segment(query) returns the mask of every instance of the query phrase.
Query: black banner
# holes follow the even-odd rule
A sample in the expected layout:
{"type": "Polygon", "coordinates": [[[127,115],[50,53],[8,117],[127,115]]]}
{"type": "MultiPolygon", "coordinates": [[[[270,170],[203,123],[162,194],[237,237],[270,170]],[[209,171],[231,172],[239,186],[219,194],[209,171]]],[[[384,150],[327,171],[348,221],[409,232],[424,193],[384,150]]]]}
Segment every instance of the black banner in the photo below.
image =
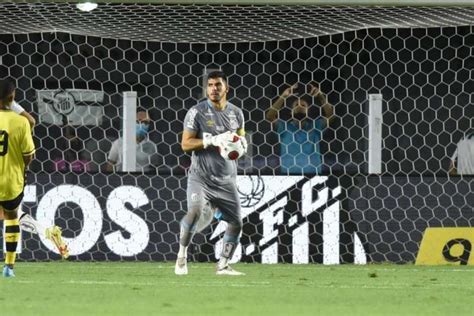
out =
{"type": "MultiPolygon", "coordinates": [[[[472,177],[441,178],[437,177],[367,177],[239,176],[238,183],[241,196],[244,227],[240,246],[233,261],[272,263],[322,263],[326,264],[380,262],[411,262],[415,260],[424,231],[428,227],[472,227],[474,223],[474,183],[472,177]]],[[[118,260],[167,261],[174,260],[178,249],[179,223],[186,210],[186,178],[173,176],[119,175],[37,174],[34,183],[26,187],[23,208],[46,226],[57,224],[63,228],[63,234],[71,248],[71,260],[118,260]]],[[[201,261],[215,261],[219,256],[221,241],[226,224],[215,220],[207,229],[196,235],[190,248],[191,259],[201,261]]],[[[53,252],[54,247],[47,241],[24,231],[21,260],[43,260],[59,257],[53,252]]]]}

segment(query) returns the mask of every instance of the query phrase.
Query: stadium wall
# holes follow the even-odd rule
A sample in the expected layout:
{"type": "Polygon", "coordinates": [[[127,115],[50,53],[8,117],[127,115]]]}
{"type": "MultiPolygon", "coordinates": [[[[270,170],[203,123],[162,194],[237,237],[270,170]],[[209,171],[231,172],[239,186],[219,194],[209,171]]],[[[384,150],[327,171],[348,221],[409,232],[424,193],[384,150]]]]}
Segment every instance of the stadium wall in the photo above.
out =
{"type": "MultiPolygon", "coordinates": [[[[426,228],[474,227],[474,217],[472,206],[474,191],[472,177],[455,178],[376,176],[343,177],[323,176],[306,177],[300,176],[239,176],[238,180],[243,208],[244,224],[241,247],[233,261],[271,263],[322,263],[327,264],[381,262],[407,263],[415,261],[426,228]]],[[[72,261],[106,260],[173,261],[178,247],[179,220],[184,214],[186,177],[126,175],[63,175],[38,174],[35,183],[27,186],[23,206],[46,225],[55,222],[65,228],[65,236],[70,244],[72,261]]],[[[219,248],[225,223],[214,221],[210,228],[195,236],[195,246],[190,250],[192,261],[216,261],[215,247],[219,248]]],[[[24,260],[45,260],[59,257],[53,253],[54,247],[46,240],[41,241],[35,236],[23,233],[25,241],[20,258],[24,260]]]]}

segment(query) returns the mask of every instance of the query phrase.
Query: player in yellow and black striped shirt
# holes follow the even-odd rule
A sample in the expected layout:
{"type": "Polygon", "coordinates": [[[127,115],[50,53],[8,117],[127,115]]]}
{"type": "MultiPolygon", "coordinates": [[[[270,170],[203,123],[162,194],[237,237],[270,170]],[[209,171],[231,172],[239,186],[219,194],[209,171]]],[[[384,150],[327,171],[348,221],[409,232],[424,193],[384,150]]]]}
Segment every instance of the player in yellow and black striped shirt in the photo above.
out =
{"type": "MultiPolygon", "coordinates": [[[[51,241],[55,246],[59,254],[65,259],[69,257],[69,248],[62,238],[62,232],[61,228],[55,225],[47,228],[35,219],[29,214],[23,212],[20,205],[17,210],[18,218],[19,218],[20,232],[23,230],[27,231],[33,234],[38,234],[51,241]]],[[[36,120],[18,104],[14,100],[10,105],[9,109],[15,113],[26,118],[33,129],[36,120]]],[[[0,219],[4,220],[4,212],[0,207],[0,219]]],[[[2,143],[4,140],[0,137],[0,150],[2,150],[2,143]]],[[[17,203],[22,200],[19,196],[15,203],[17,203]]],[[[12,165],[7,161],[4,163],[8,166],[12,165]]],[[[8,175],[4,178],[8,180],[8,175]]],[[[5,118],[8,116],[0,116],[5,118]]]]}
{"type": "Polygon", "coordinates": [[[8,80],[0,80],[0,211],[4,211],[5,223],[4,237],[6,248],[5,265],[3,269],[3,277],[14,277],[13,267],[15,262],[17,245],[20,234],[20,229],[17,211],[23,197],[23,193],[25,182],[25,170],[33,158],[35,147],[32,138],[30,124],[26,118],[11,111],[10,107],[15,97],[15,86],[13,82],[8,80]]]}

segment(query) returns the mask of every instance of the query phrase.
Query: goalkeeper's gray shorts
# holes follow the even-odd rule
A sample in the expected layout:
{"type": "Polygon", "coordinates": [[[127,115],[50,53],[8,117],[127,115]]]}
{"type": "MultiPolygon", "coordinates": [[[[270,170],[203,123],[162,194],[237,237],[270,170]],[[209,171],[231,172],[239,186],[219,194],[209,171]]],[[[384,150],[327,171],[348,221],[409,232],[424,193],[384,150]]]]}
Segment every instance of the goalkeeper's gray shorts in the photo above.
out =
{"type": "Polygon", "coordinates": [[[205,204],[208,201],[220,211],[223,215],[222,219],[226,222],[242,226],[240,201],[239,194],[237,190],[236,179],[235,177],[224,180],[214,179],[190,173],[188,176],[187,185],[187,200],[188,210],[197,207],[201,212],[205,204]]]}

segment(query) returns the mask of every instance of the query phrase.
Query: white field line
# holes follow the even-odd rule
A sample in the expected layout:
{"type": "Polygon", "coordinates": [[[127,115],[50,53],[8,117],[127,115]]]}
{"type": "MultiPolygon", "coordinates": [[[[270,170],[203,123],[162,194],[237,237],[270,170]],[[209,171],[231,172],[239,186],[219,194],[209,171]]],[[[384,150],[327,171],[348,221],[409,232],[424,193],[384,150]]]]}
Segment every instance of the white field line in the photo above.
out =
{"type": "MultiPolygon", "coordinates": [[[[222,281],[193,282],[185,281],[180,281],[160,280],[155,283],[153,282],[128,282],[114,281],[92,280],[72,280],[51,282],[51,284],[80,285],[125,286],[160,287],[161,287],[165,284],[194,287],[244,287],[251,288],[266,287],[273,286],[272,282],[263,281],[261,282],[243,282],[235,283],[229,282],[233,277],[225,277],[222,281]]],[[[370,285],[366,284],[322,284],[315,282],[300,281],[298,282],[294,281],[292,282],[284,282],[289,283],[303,285],[311,288],[330,289],[408,289],[406,288],[425,290],[432,290],[436,287],[462,289],[466,288],[468,289],[473,287],[471,286],[460,286],[460,284],[450,283],[431,283],[426,286],[421,285],[397,284],[392,284],[388,283],[382,284],[374,284],[370,285]]],[[[39,284],[44,285],[45,281],[27,280],[14,280],[15,283],[28,284],[39,284]]]]}
{"type": "MultiPolygon", "coordinates": [[[[217,287],[221,286],[228,287],[252,287],[271,286],[271,282],[259,282],[239,283],[235,283],[224,281],[204,282],[190,282],[173,281],[165,280],[167,281],[160,280],[160,282],[152,283],[154,282],[132,282],[110,281],[88,280],[70,280],[66,281],[59,281],[51,282],[51,284],[80,285],[93,285],[116,286],[133,286],[156,287],[161,287],[165,284],[169,284],[186,286],[195,287],[217,287]]],[[[18,283],[27,284],[45,284],[45,281],[27,280],[15,280],[14,282],[18,283]]],[[[227,277],[226,280],[230,280],[227,277]]]]}
{"type": "MultiPolygon", "coordinates": [[[[366,266],[361,266],[355,267],[344,265],[326,266],[318,264],[310,265],[296,265],[291,264],[279,265],[265,265],[258,263],[254,264],[249,264],[247,268],[251,268],[256,265],[266,266],[270,267],[274,270],[315,270],[338,271],[375,271],[396,271],[431,272],[466,272],[474,273],[474,269],[470,268],[463,269],[461,268],[410,268],[393,268],[374,265],[366,266]]],[[[92,262],[94,269],[137,269],[137,266],[133,266],[133,263],[128,262],[124,263],[110,262],[104,262],[102,263],[92,262]]],[[[50,268],[50,263],[33,263],[19,263],[18,265],[22,268],[50,268]]],[[[168,265],[148,263],[145,266],[141,265],[140,268],[162,269],[174,269],[174,264],[171,263],[168,265]]],[[[191,262],[187,264],[189,269],[212,269],[213,265],[206,263],[195,263],[191,262]]],[[[70,267],[72,267],[77,263],[71,262],[70,267]]],[[[245,265],[240,265],[239,268],[246,267],[245,265]]],[[[64,265],[69,263],[60,263],[64,265]]]]}
{"type": "MultiPolygon", "coordinates": [[[[111,262],[105,262],[102,264],[98,264],[94,262],[90,263],[94,269],[137,269],[137,266],[129,265],[128,263],[123,265],[119,263],[114,263],[107,265],[111,262]]],[[[16,263],[21,269],[28,268],[51,268],[51,264],[55,265],[53,262],[51,263],[16,263]]],[[[154,265],[150,264],[149,266],[140,266],[140,268],[163,269],[174,269],[174,265],[158,265],[160,264],[154,265]]],[[[66,265],[69,267],[73,267],[77,264],[74,262],[69,263],[60,263],[66,265]]],[[[188,268],[204,268],[206,267],[198,266],[188,266],[188,268]]],[[[211,268],[210,266],[205,268],[211,268]]],[[[80,262],[83,263],[85,262],[80,262]]]]}
{"type": "MultiPolygon", "coordinates": [[[[470,266],[466,267],[465,269],[456,267],[451,268],[447,267],[439,268],[427,268],[413,267],[413,268],[400,265],[401,268],[390,267],[373,265],[362,265],[358,266],[346,265],[333,265],[311,264],[300,265],[298,264],[286,264],[282,265],[267,265],[273,269],[292,270],[316,270],[333,271],[337,271],[341,272],[346,270],[351,271],[397,271],[395,272],[404,271],[408,271],[421,272],[425,271],[430,272],[474,272],[474,269],[470,266]]],[[[249,264],[249,268],[253,265],[249,264]]],[[[263,264],[262,264],[262,266],[268,266],[263,264]]],[[[241,268],[242,266],[238,267],[241,268]]]]}

